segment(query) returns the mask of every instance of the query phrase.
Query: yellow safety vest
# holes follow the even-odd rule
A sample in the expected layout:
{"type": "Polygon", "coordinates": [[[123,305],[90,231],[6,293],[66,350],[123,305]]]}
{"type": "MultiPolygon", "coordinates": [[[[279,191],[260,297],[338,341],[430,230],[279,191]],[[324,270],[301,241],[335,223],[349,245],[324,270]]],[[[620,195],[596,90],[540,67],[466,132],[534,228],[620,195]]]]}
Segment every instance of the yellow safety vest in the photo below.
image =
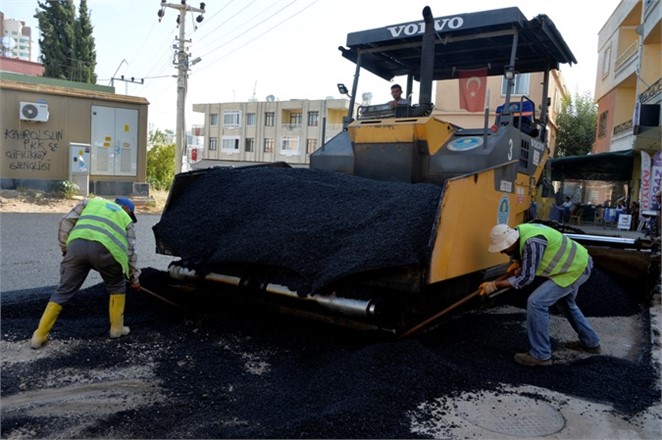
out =
{"type": "Polygon", "coordinates": [[[588,264],[589,256],[587,249],[578,243],[570,239],[561,233],[554,229],[540,224],[522,224],[517,227],[520,234],[520,254],[522,253],[526,240],[532,237],[542,235],[547,241],[547,246],[540,263],[536,271],[536,276],[548,277],[558,285],[562,287],[567,287],[578,279],[582,274],[588,264]]]}
{"type": "Polygon", "coordinates": [[[99,242],[108,250],[122,267],[125,274],[129,274],[128,253],[128,240],[125,227],[133,221],[121,206],[113,202],[100,198],[93,198],[88,201],[67,240],[67,246],[73,239],[82,239],[99,242]]]}

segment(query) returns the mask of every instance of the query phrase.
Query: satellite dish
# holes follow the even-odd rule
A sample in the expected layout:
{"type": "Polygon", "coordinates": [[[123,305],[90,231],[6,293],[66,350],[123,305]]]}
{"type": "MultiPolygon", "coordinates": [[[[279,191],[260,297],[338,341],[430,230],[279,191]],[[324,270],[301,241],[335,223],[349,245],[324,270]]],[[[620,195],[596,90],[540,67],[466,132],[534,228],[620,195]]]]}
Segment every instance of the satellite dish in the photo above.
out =
{"type": "Polygon", "coordinates": [[[274,102],[275,100],[275,96],[273,95],[269,95],[266,97],[266,101],[269,102],[274,102]]]}

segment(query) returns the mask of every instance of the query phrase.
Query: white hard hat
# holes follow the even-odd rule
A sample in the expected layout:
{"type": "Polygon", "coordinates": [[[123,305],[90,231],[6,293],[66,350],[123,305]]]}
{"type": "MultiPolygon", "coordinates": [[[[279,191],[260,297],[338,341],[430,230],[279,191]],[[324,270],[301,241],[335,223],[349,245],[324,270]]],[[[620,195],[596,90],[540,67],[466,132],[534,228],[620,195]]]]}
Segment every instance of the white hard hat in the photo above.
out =
{"type": "Polygon", "coordinates": [[[498,224],[491,229],[490,234],[490,244],[487,251],[494,253],[500,252],[512,246],[519,238],[519,230],[512,228],[505,224],[498,224]]]}

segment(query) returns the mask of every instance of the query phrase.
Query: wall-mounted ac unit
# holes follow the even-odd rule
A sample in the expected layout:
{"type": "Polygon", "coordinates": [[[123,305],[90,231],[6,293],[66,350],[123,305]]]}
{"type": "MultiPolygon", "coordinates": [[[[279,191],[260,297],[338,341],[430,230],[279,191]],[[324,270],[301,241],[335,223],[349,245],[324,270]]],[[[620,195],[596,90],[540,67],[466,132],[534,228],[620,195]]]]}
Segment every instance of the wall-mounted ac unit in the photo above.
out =
{"type": "Polygon", "coordinates": [[[20,102],[19,115],[20,120],[23,120],[39,122],[44,122],[48,121],[49,116],[48,105],[42,103],[20,102]]]}

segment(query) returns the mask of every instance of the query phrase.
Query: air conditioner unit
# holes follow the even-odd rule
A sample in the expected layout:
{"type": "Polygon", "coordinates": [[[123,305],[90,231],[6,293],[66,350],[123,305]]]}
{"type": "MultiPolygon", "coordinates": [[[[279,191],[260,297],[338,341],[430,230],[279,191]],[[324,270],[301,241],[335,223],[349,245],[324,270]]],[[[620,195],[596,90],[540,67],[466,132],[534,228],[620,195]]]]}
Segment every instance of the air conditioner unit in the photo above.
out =
{"type": "Polygon", "coordinates": [[[20,102],[19,115],[20,120],[23,120],[39,122],[44,122],[48,121],[49,116],[48,105],[42,103],[20,102]]]}

